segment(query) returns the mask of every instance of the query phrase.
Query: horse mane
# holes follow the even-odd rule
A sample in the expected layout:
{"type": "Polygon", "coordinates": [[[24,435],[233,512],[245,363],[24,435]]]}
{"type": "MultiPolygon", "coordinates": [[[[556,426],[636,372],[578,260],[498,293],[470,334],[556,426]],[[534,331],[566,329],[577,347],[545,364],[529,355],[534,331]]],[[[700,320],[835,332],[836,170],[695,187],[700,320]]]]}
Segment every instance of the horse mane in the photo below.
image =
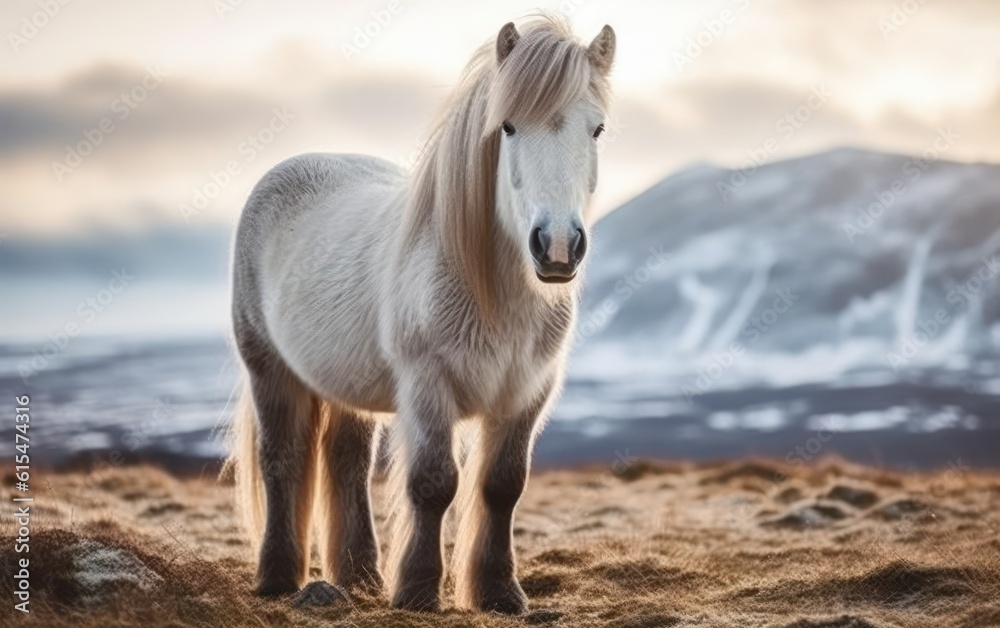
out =
{"type": "Polygon", "coordinates": [[[605,76],[591,65],[586,46],[575,40],[566,21],[547,14],[519,26],[520,38],[502,64],[497,63],[495,39],[482,46],[467,65],[457,87],[415,165],[407,211],[408,242],[415,243],[418,229],[429,221],[446,260],[461,277],[482,319],[492,321],[496,297],[494,266],[498,236],[495,215],[496,184],[501,122],[509,119],[513,124],[546,122],[579,99],[588,97],[605,109],[611,93],[605,76]]]}

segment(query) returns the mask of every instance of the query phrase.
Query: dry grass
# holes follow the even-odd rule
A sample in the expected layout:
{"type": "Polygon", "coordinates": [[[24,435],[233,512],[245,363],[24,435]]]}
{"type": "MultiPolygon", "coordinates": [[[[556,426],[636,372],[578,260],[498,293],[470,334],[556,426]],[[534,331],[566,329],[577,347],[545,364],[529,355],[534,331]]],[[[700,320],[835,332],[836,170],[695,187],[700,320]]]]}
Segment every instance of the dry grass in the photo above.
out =
{"type": "MultiPolygon", "coordinates": [[[[249,594],[254,564],[231,507],[231,488],[209,479],[180,479],[148,467],[116,469],[97,477],[76,473],[49,475],[46,490],[36,495],[31,542],[31,615],[25,623],[49,626],[78,625],[193,625],[522,626],[529,622],[571,626],[783,626],[791,628],[895,626],[1000,627],[1000,475],[969,471],[906,476],[833,462],[795,471],[764,460],[718,465],[633,464],[623,475],[597,469],[536,473],[519,510],[515,531],[522,583],[537,611],[524,620],[449,611],[439,615],[418,615],[389,610],[384,600],[355,598],[348,607],[296,608],[287,600],[261,601],[249,594]]],[[[12,518],[0,523],[3,600],[10,600],[14,563],[12,518]]],[[[9,602],[0,612],[5,625],[14,613],[9,602]]]]}

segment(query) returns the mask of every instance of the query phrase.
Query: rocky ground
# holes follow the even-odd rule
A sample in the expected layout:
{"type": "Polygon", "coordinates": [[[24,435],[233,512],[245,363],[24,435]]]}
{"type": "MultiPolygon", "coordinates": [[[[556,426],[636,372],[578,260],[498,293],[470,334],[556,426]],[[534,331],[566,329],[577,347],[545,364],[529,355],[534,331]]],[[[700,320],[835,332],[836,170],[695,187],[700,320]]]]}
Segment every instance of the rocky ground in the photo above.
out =
{"type": "MultiPolygon", "coordinates": [[[[9,515],[0,520],[0,594],[6,602],[0,610],[0,624],[126,626],[344,625],[349,626],[519,626],[531,623],[564,626],[780,626],[790,628],[894,626],[1000,627],[1000,474],[970,470],[960,465],[932,474],[902,474],[829,461],[805,469],[761,460],[709,465],[632,462],[619,468],[550,471],[534,474],[518,512],[514,534],[519,551],[521,583],[531,599],[532,614],[524,618],[474,615],[451,609],[435,616],[389,610],[383,598],[340,599],[320,584],[312,586],[305,597],[263,601],[249,594],[254,566],[247,542],[233,511],[231,487],[211,477],[179,477],[147,466],[44,474],[36,482],[29,555],[14,553],[17,528],[9,515]],[[24,617],[11,608],[17,559],[30,557],[31,615],[24,617]]],[[[8,505],[14,488],[12,476],[2,486],[8,505]]],[[[314,560],[313,580],[323,578],[314,560]]]]}

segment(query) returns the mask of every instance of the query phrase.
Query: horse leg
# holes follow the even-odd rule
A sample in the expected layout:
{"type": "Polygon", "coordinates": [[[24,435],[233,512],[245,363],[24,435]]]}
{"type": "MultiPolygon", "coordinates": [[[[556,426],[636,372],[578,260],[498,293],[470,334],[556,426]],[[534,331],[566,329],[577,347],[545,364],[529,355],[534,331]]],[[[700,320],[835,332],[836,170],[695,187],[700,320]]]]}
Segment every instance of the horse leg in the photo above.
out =
{"type": "MultiPolygon", "coordinates": [[[[406,538],[395,561],[392,607],[410,610],[435,611],[440,609],[440,589],[444,565],[441,542],[442,520],[457,491],[458,471],[452,453],[452,431],[457,412],[447,386],[436,382],[418,381],[403,381],[401,387],[401,410],[396,420],[394,436],[403,440],[394,444],[401,448],[403,466],[393,473],[403,476],[396,480],[409,513],[393,536],[406,538]]],[[[394,538],[395,543],[404,539],[394,538]]]]}
{"type": "Polygon", "coordinates": [[[250,375],[258,429],[258,458],[266,502],[266,517],[255,582],[255,593],[263,596],[280,595],[298,590],[307,576],[310,545],[309,527],[312,502],[319,403],[313,394],[283,365],[272,363],[265,368],[252,369],[250,375]]]}
{"type": "Polygon", "coordinates": [[[333,408],[321,446],[323,463],[320,498],[323,502],[326,519],[323,534],[324,569],[329,580],[347,588],[376,592],[382,588],[382,578],[378,569],[379,550],[371,512],[369,483],[378,441],[379,425],[373,418],[361,416],[351,411],[333,408]]]}
{"type": "Polygon", "coordinates": [[[483,418],[478,455],[478,464],[465,508],[457,542],[463,546],[456,549],[457,554],[456,597],[458,606],[483,611],[494,611],[506,614],[521,614],[527,610],[527,598],[516,578],[516,564],[512,535],[513,513],[526,485],[536,424],[545,400],[519,415],[508,419],[483,418]]]}

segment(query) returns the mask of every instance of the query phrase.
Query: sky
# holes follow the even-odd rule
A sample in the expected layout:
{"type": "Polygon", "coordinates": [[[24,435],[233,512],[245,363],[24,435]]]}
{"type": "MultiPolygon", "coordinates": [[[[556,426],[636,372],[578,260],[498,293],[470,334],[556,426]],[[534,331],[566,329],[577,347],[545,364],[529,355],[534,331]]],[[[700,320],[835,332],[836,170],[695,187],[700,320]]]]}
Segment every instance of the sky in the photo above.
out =
{"type": "Polygon", "coordinates": [[[0,16],[0,234],[4,236],[73,237],[95,230],[142,231],[166,224],[201,226],[233,223],[252,186],[267,169],[288,156],[309,151],[363,152],[410,164],[432,120],[476,47],[494,38],[502,25],[542,9],[564,14],[582,40],[590,40],[606,22],[617,30],[618,52],[612,80],[616,96],[602,148],[596,210],[604,214],[674,171],[705,162],[738,169],[847,145],[898,153],[921,154],[944,130],[957,137],[944,159],[1000,162],[1000,4],[989,0],[730,0],[699,2],[620,0],[509,1],[381,0],[344,1],[184,0],[156,4],[121,0],[5,0],[0,16]]]}

